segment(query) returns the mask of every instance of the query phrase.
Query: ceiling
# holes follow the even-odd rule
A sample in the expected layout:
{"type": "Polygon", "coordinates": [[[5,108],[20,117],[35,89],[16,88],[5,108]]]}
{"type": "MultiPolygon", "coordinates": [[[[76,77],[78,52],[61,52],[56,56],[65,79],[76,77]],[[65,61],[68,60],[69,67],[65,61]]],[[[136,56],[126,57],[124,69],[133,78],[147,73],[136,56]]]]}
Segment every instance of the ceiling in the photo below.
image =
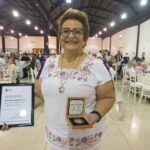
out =
{"type": "Polygon", "coordinates": [[[57,27],[57,21],[60,16],[64,13],[66,9],[70,7],[78,9],[83,11],[87,13],[89,19],[91,31],[89,36],[93,36],[102,30],[102,38],[109,36],[121,30],[131,26],[136,25],[150,18],[150,2],[145,6],[140,6],[140,0],[72,0],[72,4],[68,4],[63,0],[0,0],[0,26],[4,26],[4,29],[0,31],[1,34],[11,35],[10,30],[12,29],[16,32],[12,35],[16,37],[20,31],[24,35],[34,35],[36,36],[41,35],[39,32],[34,30],[34,26],[36,25],[45,32],[43,34],[56,35],[57,27]],[[120,14],[127,11],[128,17],[124,20],[120,19],[120,14]],[[12,14],[13,9],[19,12],[20,16],[16,19],[12,14]],[[116,26],[111,28],[109,24],[113,21],[116,21],[116,26]],[[24,21],[27,19],[31,20],[31,25],[26,25],[24,21]],[[108,28],[108,31],[104,32],[103,30],[104,26],[108,28]]]}

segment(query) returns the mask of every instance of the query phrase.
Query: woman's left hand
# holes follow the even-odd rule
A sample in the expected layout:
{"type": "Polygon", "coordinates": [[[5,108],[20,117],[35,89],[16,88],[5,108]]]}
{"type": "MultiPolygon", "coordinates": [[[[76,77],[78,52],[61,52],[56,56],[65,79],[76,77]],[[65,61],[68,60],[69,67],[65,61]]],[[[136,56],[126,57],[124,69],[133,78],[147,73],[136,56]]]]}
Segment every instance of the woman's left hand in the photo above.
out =
{"type": "Polygon", "coordinates": [[[86,117],[89,123],[93,125],[95,123],[96,123],[99,118],[98,117],[96,114],[93,113],[91,114],[86,115],[86,117]]]}
{"type": "MultiPolygon", "coordinates": [[[[93,114],[86,114],[86,118],[89,123],[89,124],[93,126],[94,122],[95,124],[98,119],[98,116],[96,114],[92,113],[93,114]]],[[[87,129],[88,128],[83,125],[80,129],[81,130],[87,129]]]]}

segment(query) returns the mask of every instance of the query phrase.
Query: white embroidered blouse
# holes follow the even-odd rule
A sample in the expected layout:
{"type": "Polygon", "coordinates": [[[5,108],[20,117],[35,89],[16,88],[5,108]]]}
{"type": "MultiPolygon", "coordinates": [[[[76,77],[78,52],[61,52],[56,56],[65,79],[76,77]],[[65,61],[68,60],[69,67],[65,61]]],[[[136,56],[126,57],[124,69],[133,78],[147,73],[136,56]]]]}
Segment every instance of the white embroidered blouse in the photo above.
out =
{"type": "Polygon", "coordinates": [[[66,117],[65,118],[66,112],[66,97],[86,97],[87,101],[86,102],[86,113],[88,114],[94,110],[96,105],[96,87],[105,83],[111,80],[111,76],[101,60],[97,59],[86,57],[80,67],[81,68],[75,69],[72,73],[72,69],[62,69],[58,66],[59,56],[54,56],[47,59],[41,74],[42,82],[41,88],[45,103],[46,123],[46,133],[48,142],[52,143],[62,148],[67,149],[74,147],[81,147],[92,146],[96,143],[100,141],[104,130],[105,124],[105,119],[103,118],[99,123],[95,123],[93,127],[88,129],[81,130],[77,129],[78,130],[73,130],[68,127],[66,117]],[[64,87],[65,89],[63,93],[59,93],[59,87],[61,84],[61,72],[62,74],[62,79],[64,83],[65,81],[64,87]],[[71,72],[71,77],[70,75],[71,72]]]}

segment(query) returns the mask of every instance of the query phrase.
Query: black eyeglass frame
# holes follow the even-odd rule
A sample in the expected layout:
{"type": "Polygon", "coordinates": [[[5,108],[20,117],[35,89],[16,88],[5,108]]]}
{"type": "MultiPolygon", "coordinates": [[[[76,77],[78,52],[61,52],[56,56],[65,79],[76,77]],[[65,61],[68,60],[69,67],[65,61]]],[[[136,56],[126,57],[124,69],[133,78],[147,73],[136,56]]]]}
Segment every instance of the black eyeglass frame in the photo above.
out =
{"type": "Polygon", "coordinates": [[[85,29],[81,28],[72,28],[74,29],[66,28],[62,28],[61,33],[62,36],[67,37],[72,33],[75,37],[78,37],[82,35],[83,34],[83,30],[85,29]],[[64,32],[67,31],[66,33],[64,32]],[[68,32],[68,33],[67,34],[67,32],[68,32]]]}

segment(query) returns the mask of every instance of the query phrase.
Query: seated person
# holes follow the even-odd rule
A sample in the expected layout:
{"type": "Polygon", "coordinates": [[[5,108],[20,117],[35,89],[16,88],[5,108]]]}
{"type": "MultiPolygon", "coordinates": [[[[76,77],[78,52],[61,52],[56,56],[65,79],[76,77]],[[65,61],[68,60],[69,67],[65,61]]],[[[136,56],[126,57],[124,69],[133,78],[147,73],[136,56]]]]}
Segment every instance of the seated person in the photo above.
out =
{"type": "Polygon", "coordinates": [[[16,83],[17,74],[15,60],[11,58],[9,58],[8,62],[8,66],[4,71],[4,80],[9,80],[10,79],[12,83],[16,83]]]}
{"type": "Polygon", "coordinates": [[[129,73],[132,72],[136,72],[136,69],[135,71],[133,61],[128,61],[128,62],[127,66],[125,66],[123,67],[124,71],[124,75],[129,81],[130,77],[129,79],[129,73]]]}
{"type": "Polygon", "coordinates": [[[127,52],[124,57],[123,55],[122,63],[123,65],[127,65],[129,60],[129,57],[127,52]]]}
{"type": "Polygon", "coordinates": [[[142,63],[142,59],[138,58],[137,57],[135,68],[136,72],[139,73],[144,72],[146,68],[142,63]]]}
{"type": "Polygon", "coordinates": [[[115,74],[116,73],[112,65],[113,64],[110,60],[109,62],[108,60],[107,67],[112,77],[112,80],[114,80],[115,74]]]}
{"type": "Polygon", "coordinates": [[[150,73],[150,62],[146,70],[147,73],[150,73]]]}

